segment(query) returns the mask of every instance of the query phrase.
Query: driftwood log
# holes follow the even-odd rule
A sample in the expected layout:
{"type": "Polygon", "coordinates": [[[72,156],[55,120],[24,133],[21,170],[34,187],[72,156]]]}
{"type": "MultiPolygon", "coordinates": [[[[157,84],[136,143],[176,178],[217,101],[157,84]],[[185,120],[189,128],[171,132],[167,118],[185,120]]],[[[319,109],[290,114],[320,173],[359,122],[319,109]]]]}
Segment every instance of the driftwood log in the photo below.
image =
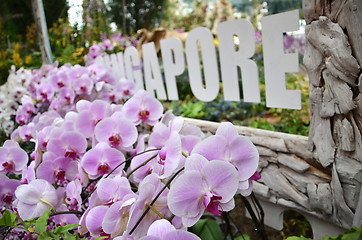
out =
{"type": "Polygon", "coordinates": [[[362,193],[361,189],[362,177],[362,121],[361,76],[362,54],[362,1],[356,0],[335,1],[327,0],[318,1],[312,0],[303,0],[303,7],[304,15],[307,23],[306,32],[306,50],[304,61],[309,74],[310,85],[311,115],[311,123],[309,135],[309,148],[313,153],[314,159],[318,162],[327,170],[331,172],[332,180],[330,184],[333,198],[332,205],[331,219],[344,228],[349,228],[353,225],[358,226],[362,225],[362,193]]]}

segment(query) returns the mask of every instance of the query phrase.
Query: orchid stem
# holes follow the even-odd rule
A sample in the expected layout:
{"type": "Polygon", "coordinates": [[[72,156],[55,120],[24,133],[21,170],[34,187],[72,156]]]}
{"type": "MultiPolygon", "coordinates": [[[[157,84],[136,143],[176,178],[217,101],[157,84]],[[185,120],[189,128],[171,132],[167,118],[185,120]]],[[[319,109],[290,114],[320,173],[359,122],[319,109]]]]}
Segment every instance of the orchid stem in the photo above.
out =
{"type": "Polygon", "coordinates": [[[184,170],[184,168],[182,168],[174,174],[167,182],[163,188],[161,189],[157,195],[153,200],[148,206],[140,218],[135,225],[131,230],[129,234],[132,235],[132,234],[135,230],[137,227],[141,222],[146,215],[150,209],[150,206],[154,206],[153,205],[157,200],[162,193],[174,179],[176,176],[184,170]]]}
{"type": "Polygon", "coordinates": [[[168,219],[162,215],[156,208],[149,204],[147,204],[147,208],[148,207],[154,212],[162,219],[168,219]]]}
{"type": "MultiPolygon", "coordinates": [[[[241,195],[240,195],[242,200],[250,215],[256,227],[257,232],[258,232],[263,240],[268,240],[267,236],[264,229],[264,225],[262,221],[261,223],[257,218],[252,207],[246,198],[241,195]]],[[[254,195],[254,200],[256,200],[255,196],[254,195]]]]}
{"type": "Polygon", "coordinates": [[[140,168],[144,166],[158,155],[156,153],[155,155],[151,157],[141,164],[134,169],[129,173],[128,173],[126,177],[129,178],[130,176],[131,175],[140,168]]]}
{"type": "Polygon", "coordinates": [[[55,212],[49,215],[50,216],[60,215],[65,214],[76,214],[74,215],[79,214],[83,214],[83,212],[81,211],[70,210],[68,211],[63,211],[55,212]]]}

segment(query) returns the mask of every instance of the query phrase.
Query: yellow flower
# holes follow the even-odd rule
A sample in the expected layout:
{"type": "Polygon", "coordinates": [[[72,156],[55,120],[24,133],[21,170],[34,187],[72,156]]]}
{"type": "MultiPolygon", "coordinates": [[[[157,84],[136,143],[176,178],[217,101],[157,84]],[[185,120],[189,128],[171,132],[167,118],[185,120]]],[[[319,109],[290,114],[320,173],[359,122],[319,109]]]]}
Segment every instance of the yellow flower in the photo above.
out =
{"type": "Polygon", "coordinates": [[[30,65],[32,61],[32,57],[30,56],[26,56],[25,59],[25,63],[26,65],[30,65]]]}
{"type": "Polygon", "coordinates": [[[15,66],[21,66],[22,64],[22,60],[19,53],[15,51],[13,53],[13,62],[15,66]]]}

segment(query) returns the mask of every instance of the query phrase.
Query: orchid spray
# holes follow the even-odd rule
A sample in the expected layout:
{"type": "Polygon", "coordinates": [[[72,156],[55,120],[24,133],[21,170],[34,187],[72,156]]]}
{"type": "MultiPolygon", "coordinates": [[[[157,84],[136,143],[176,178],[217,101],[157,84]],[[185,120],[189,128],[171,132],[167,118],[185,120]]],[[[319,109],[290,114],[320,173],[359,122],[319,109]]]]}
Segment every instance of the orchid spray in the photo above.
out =
{"type": "MultiPolygon", "coordinates": [[[[207,212],[219,217],[234,208],[234,195],[251,195],[253,180],[258,179],[257,170],[259,156],[255,146],[246,137],[239,135],[237,129],[230,123],[221,123],[215,134],[206,138],[200,128],[187,124],[182,117],[175,116],[170,112],[163,113],[163,104],[143,90],[135,90],[133,82],[124,79],[116,80],[106,68],[96,63],[85,66],[45,66],[24,75],[21,70],[10,75],[24,89],[17,97],[14,118],[19,126],[10,132],[10,139],[0,147],[0,203],[2,207],[2,234],[5,239],[30,239],[38,237],[45,239],[74,236],[89,239],[101,238],[118,239],[200,239],[194,234],[186,230],[192,226],[207,212]],[[25,143],[29,143],[27,151],[20,148],[25,143]],[[25,81],[17,80],[20,74],[25,81]]],[[[100,50],[93,46],[89,54],[95,54],[100,50]]],[[[103,48],[110,47],[106,41],[103,48]]]]}

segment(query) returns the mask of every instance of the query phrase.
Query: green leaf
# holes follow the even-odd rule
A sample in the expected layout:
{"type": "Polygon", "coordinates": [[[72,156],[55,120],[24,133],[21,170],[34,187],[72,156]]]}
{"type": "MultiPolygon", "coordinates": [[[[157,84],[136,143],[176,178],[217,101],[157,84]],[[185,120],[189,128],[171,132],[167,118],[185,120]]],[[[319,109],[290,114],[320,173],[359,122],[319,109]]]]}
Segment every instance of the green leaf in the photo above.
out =
{"type": "Polygon", "coordinates": [[[98,237],[94,240],[101,240],[109,237],[105,236],[101,236],[99,237],[98,237]]]}
{"type": "Polygon", "coordinates": [[[201,239],[206,240],[216,240],[223,239],[223,235],[220,227],[215,220],[209,219],[200,219],[192,228],[192,232],[199,236],[201,239]]]}
{"type": "Polygon", "coordinates": [[[303,237],[303,236],[298,237],[296,236],[292,236],[290,237],[289,237],[285,240],[311,240],[313,239],[303,237]]]}
{"type": "Polygon", "coordinates": [[[73,229],[74,228],[81,225],[77,224],[67,224],[69,225],[61,226],[57,227],[54,231],[54,234],[61,235],[67,233],[68,233],[68,231],[73,229]]]}
{"type": "Polygon", "coordinates": [[[63,238],[65,239],[63,240],[77,240],[78,239],[78,235],[76,234],[71,234],[68,232],[65,233],[63,238]]]}
{"type": "Polygon", "coordinates": [[[236,238],[234,239],[237,240],[250,240],[250,238],[247,234],[243,234],[243,235],[236,238]]]}
{"type": "Polygon", "coordinates": [[[47,232],[43,232],[39,235],[38,240],[44,240],[55,239],[51,237],[50,236],[47,232]]]}
{"type": "Polygon", "coordinates": [[[0,226],[8,226],[13,227],[17,226],[17,212],[11,213],[7,210],[5,210],[2,215],[2,216],[0,220],[0,226]]]}
{"type": "Polygon", "coordinates": [[[35,225],[36,221],[35,219],[30,219],[32,220],[23,221],[18,224],[19,225],[20,225],[27,229],[30,227],[35,225]]]}
{"type": "Polygon", "coordinates": [[[42,216],[40,216],[36,222],[35,227],[35,231],[40,234],[45,233],[47,228],[48,221],[50,212],[50,209],[47,209],[42,216]]]}

